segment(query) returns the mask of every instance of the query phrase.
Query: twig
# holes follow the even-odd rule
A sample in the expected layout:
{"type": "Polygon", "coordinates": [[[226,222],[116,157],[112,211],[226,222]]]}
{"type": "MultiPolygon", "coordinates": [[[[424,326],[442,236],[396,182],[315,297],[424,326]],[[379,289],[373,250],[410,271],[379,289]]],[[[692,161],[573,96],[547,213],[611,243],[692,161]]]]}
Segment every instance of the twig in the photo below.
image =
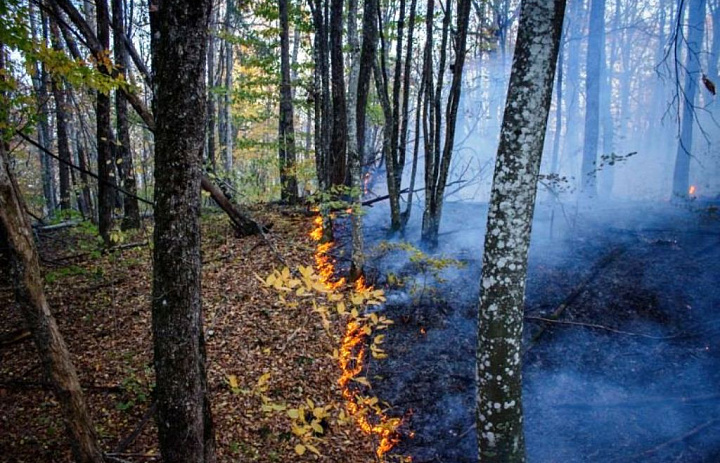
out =
{"type": "Polygon", "coordinates": [[[693,428],[680,436],[675,437],[641,453],[638,453],[628,457],[623,457],[612,461],[638,461],[638,459],[642,457],[646,458],[671,445],[682,442],[720,421],[720,419],[716,418],[707,421],[693,428]]]}
{"type": "Polygon", "coordinates": [[[144,427],[149,420],[154,414],[157,408],[157,404],[154,400],[151,406],[147,410],[131,434],[119,442],[112,453],[105,455],[119,455],[123,453],[136,439],[141,433],[144,427]]]}
{"type": "Polygon", "coordinates": [[[525,316],[525,320],[539,321],[547,323],[551,323],[591,328],[604,330],[615,333],[631,336],[635,336],[659,340],[666,340],[675,338],[679,335],[665,336],[655,336],[632,332],[615,329],[607,326],[597,324],[580,322],[559,320],[533,316],[525,316]]]}
{"type": "MultiPolygon", "coordinates": [[[[589,274],[564,300],[548,318],[551,320],[557,320],[562,313],[582,294],[585,292],[587,285],[595,279],[600,273],[607,266],[618,257],[626,251],[622,248],[616,248],[607,254],[593,266],[589,274]]],[[[527,353],[538,341],[541,336],[547,331],[547,324],[534,334],[528,343],[523,353],[527,353]]]]}

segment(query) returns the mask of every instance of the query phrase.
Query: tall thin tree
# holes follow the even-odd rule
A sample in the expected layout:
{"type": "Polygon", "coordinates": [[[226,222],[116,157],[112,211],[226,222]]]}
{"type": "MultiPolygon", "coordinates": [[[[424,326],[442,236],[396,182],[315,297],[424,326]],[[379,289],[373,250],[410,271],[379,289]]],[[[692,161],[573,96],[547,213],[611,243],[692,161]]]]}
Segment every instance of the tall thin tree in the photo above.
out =
{"type": "Polygon", "coordinates": [[[281,40],[281,74],[279,124],[279,163],[281,182],[281,199],[290,204],[298,202],[298,191],[297,178],[295,170],[296,157],[295,142],[294,118],[292,88],[290,74],[290,53],[288,7],[289,0],[279,0],[279,9],[281,40]]]}

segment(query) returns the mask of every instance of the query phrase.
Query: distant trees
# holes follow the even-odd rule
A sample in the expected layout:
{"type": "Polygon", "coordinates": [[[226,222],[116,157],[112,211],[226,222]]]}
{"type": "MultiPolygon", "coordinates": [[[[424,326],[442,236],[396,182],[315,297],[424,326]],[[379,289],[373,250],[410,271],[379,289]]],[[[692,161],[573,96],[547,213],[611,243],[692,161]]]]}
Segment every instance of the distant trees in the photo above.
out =
{"type": "Polygon", "coordinates": [[[151,4],[152,56],[155,89],[154,104],[156,119],[155,142],[155,213],[152,318],[156,380],[157,420],[161,453],[167,463],[183,462],[208,463],[215,461],[215,444],[205,369],[205,349],[202,324],[200,233],[200,193],[202,157],[205,140],[206,117],[205,67],[211,0],[184,0],[151,4]]]}
{"type": "Polygon", "coordinates": [[[513,463],[526,461],[523,431],[521,351],[526,273],[532,221],[545,134],[565,9],[565,0],[523,0],[518,34],[496,161],[485,238],[480,289],[476,375],[477,385],[476,416],[479,462],[513,463]]]}

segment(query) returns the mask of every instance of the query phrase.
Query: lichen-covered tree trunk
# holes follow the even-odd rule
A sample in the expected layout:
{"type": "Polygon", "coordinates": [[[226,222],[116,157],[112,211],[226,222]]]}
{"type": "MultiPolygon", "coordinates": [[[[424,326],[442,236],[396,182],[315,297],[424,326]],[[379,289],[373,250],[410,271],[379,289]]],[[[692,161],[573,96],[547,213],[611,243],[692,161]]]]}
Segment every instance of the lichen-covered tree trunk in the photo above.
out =
{"type": "Polygon", "coordinates": [[[156,379],[157,421],[161,454],[165,462],[209,463],[215,461],[214,438],[205,370],[205,348],[202,327],[200,233],[200,206],[201,164],[205,134],[206,87],[204,73],[211,0],[176,0],[153,3],[151,7],[152,53],[155,88],[155,212],[152,322],[156,379]]]}
{"type": "MultiPolygon", "coordinates": [[[[38,253],[34,243],[32,229],[25,215],[25,208],[18,186],[10,169],[6,146],[6,134],[4,130],[0,135],[0,236],[4,237],[7,241],[16,298],[19,307],[31,332],[45,372],[51,383],[57,399],[63,409],[63,418],[68,431],[74,459],[81,463],[102,463],[103,458],[89,412],[85,403],[79,381],[68,351],[54,318],[50,312],[43,288],[43,280],[40,270],[38,253]]],[[[4,79],[4,49],[0,43],[0,79],[4,79]]],[[[4,95],[0,95],[0,104],[7,108],[4,95]]],[[[7,121],[0,121],[0,127],[7,127],[7,121]]]]}
{"type": "Polygon", "coordinates": [[[290,56],[288,6],[288,0],[279,0],[279,7],[281,42],[281,79],[279,117],[279,163],[281,182],[281,199],[290,204],[295,204],[298,200],[298,191],[297,178],[295,170],[296,155],[295,146],[294,117],[290,71],[290,56]]]}
{"type": "MultiPolygon", "coordinates": [[[[698,81],[700,74],[700,54],[704,32],[706,0],[695,0],[686,5],[689,10],[686,61],[684,67],[686,71],[684,84],[680,99],[682,103],[682,111],[680,137],[675,162],[673,177],[673,188],[672,192],[674,198],[688,198],[690,163],[693,148],[693,126],[695,122],[695,101],[698,91],[698,81]]],[[[682,11],[677,14],[683,15],[682,11]]]]}
{"type": "MultiPolygon", "coordinates": [[[[130,141],[130,131],[128,119],[128,108],[127,99],[122,91],[115,91],[115,98],[117,140],[116,147],[119,184],[132,195],[136,195],[137,190],[133,159],[130,141]]],[[[114,44],[115,66],[119,75],[123,77],[123,81],[127,79],[128,54],[123,39],[125,29],[124,20],[124,0],[112,0],[112,18],[114,31],[114,44]]],[[[138,229],[141,222],[138,200],[133,196],[123,195],[123,214],[122,229],[138,229]]]]}
{"type": "Polygon", "coordinates": [[[512,463],[525,461],[523,428],[521,372],[521,348],[526,270],[537,184],[565,6],[565,0],[526,0],[522,3],[517,40],[494,174],[484,247],[478,322],[476,417],[479,457],[481,463],[512,463]]]}

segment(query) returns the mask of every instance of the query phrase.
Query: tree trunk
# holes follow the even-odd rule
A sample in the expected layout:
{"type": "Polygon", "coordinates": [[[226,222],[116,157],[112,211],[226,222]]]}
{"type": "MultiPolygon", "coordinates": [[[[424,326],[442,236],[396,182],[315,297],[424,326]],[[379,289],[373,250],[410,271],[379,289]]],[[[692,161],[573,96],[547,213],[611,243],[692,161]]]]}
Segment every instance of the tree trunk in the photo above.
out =
{"type": "MultiPolygon", "coordinates": [[[[62,161],[59,166],[60,192],[60,207],[62,211],[66,212],[71,209],[71,187],[70,170],[67,163],[71,162],[71,154],[68,133],[67,93],[65,88],[65,84],[61,76],[52,76],[52,90],[55,103],[57,146],[58,155],[62,161]]],[[[54,20],[51,20],[50,26],[52,46],[55,51],[62,52],[62,46],[59,28],[54,20]]]]}
{"type": "MultiPolygon", "coordinates": [[[[45,374],[52,384],[57,399],[63,409],[63,418],[68,431],[74,459],[81,463],[102,463],[103,458],[89,412],[86,406],[77,376],[67,348],[50,311],[43,289],[43,280],[40,270],[38,253],[34,243],[32,230],[25,214],[25,209],[18,186],[10,169],[5,138],[6,133],[2,133],[0,144],[0,236],[4,236],[7,241],[17,303],[33,336],[35,345],[39,353],[45,374]]],[[[4,49],[0,43],[0,76],[4,76],[4,49]]],[[[7,108],[5,95],[0,95],[0,103],[7,108]]],[[[1,127],[7,128],[7,121],[2,121],[1,127]]]]}
{"type": "Polygon", "coordinates": [[[212,172],[216,172],[216,154],[215,133],[216,125],[215,102],[215,97],[213,91],[215,84],[215,38],[212,26],[217,20],[217,9],[212,9],[211,29],[208,38],[207,65],[207,83],[208,87],[207,106],[207,145],[206,160],[208,167],[212,172]]]}
{"type": "MultiPolygon", "coordinates": [[[[48,113],[47,108],[48,98],[47,85],[48,77],[43,64],[36,61],[34,64],[34,72],[32,76],[32,82],[35,95],[38,114],[39,115],[37,135],[39,144],[45,148],[48,148],[50,144],[50,132],[48,124],[48,113]]],[[[55,178],[53,172],[53,160],[40,150],[39,155],[41,161],[43,193],[47,214],[52,215],[57,207],[57,199],[55,195],[55,178]]],[[[29,8],[29,14],[31,31],[33,40],[38,40],[38,27],[35,23],[35,9],[31,1],[29,8]]],[[[47,41],[47,20],[42,10],[40,10],[41,20],[41,32],[43,43],[47,41]]]]}
{"type": "MultiPolygon", "coordinates": [[[[137,195],[137,188],[133,158],[131,149],[127,99],[122,91],[115,91],[115,98],[117,139],[116,148],[119,183],[123,188],[134,195],[137,195]]],[[[112,0],[114,39],[115,66],[123,80],[127,80],[127,73],[128,59],[123,37],[125,29],[124,22],[123,0],[112,0]]],[[[123,230],[139,228],[141,223],[138,200],[131,196],[123,195],[123,206],[124,214],[122,225],[123,230]]]]}
{"type": "MultiPolygon", "coordinates": [[[[681,131],[677,151],[673,176],[673,197],[683,199],[688,197],[690,168],[690,161],[693,151],[693,131],[695,108],[695,103],[698,87],[697,83],[701,70],[699,61],[704,31],[706,0],[696,0],[689,3],[689,12],[686,61],[684,67],[686,71],[684,85],[680,99],[682,103],[681,131]]],[[[677,14],[683,14],[682,10],[677,14]]]]}
{"type": "Polygon", "coordinates": [[[331,0],[330,23],[331,78],[332,84],[332,112],[333,116],[332,127],[332,134],[330,146],[330,173],[332,185],[345,185],[349,183],[346,154],[347,124],[345,80],[343,58],[343,0],[331,0]]]}
{"type": "Polygon", "coordinates": [[[521,362],[524,292],[533,213],[541,158],[565,7],[565,0],[526,0],[522,2],[518,33],[494,174],[484,246],[478,326],[477,368],[477,430],[479,461],[483,463],[513,463],[525,461],[522,406],[521,362]]]}
{"type": "Polygon", "coordinates": [[[200,205],[201,165],[205,136],[206,94],[204,65],[206,56],[211,0],[177,0],[172,2],[159,2],[151,5],[152,59],[154,72],[156,121],[155,142],[155,215],[152,322],[156,379],[157,421],[161,454],[165,462],[210,463],[215,461],[215,443],[205,369],[205,348],[202,325],[200,231],[200,205]]]}
{"type": "Polygon", "coordinates": [[[350,66],[347,99],[347,152],[349,164],[351,192],[353,214],[351,218],[352,252],[350,272],[350,280],[355,281],[363,275],[365,262],[364,251],[364,240],[362,226],[362,204],[363,192],[362,163],[358,146],[357,105],[360,64],[359,60],[360,50],[357,27],[358,0],[349,0],[348,7],[348,17],[347,30],[349,53],[348,59],[350,66]]]}
{"type": "MultiPolygon", "coordinates": [[[[227,40],[225,50],[225,89],[223,105],[222,109],[224,113],[224,127],[223,131],[224,137],[222,142],[224,153],[224,164],[226,172],[230,174],[233,167],[233,144],[234,138],[231,107],[232,103],[233,81],[234,47],[232,42],[227,40]]],[[[232,32],[233,2],[228,0],[226,8],[225,27],[225,33],[229,36],[232,32]]]]}
{"type": "Polygon", "coordinates": [[[296,173],[296,158],[292,88],[290,76],[290,56],[288,6],[288,0],[279,0],[279,10],[281,34],[281,81],[278,142],[279,140],[279,164],[281,183],[281,199],[290,204],[295,204],[298,200],[298,189],[296,173]]]}
{"type": "Polygon", "coordinates": [[[581,191],[586,198],[594,198],[597,194],[596,177],[598,145],[600,121],[599,116],[600,84],[603,67],[602,60],[604,55],[602,51],[604,45],[604,22],[605,0],[591,0],[589,33],[586,66],[586,106],[581,177],[581,191]]]}
{"type": "MultiPolygon", "coordinates": [[[[110,185],[115,183],[115,169],[111,146],[111,136],[110,115],[111,107],[109,95],[99,91],[96,94],[96,135],[98,174],[99,178],[98,187],[98,198],[99,232],[106,246],[110,245],[110,233],[113,227],[113,215],[115,195],[115,191],[110,185]]],[[[102,52],[106,57],[109,53],[110,31],[110,19],[106,0],[96,0],[97,36],[102,52]]],[[[102,61],[98,65],[101,72],[110,75],[111,71],[102,61]]]]}
{"type": "MultiPolygon", "coordinates": [[[[404,169],[407,147],[407,141],[409,118],[410,85],[412,69],[412,60],[414,40],[413,41],[414,34],[416,15],[417,0],[412,0],[411,2],[405,62],[404,63],[403,90],[398,145],[397,164],[402,171],[404,169]]],[[[416,142],[414,143],[413,158],[413,164],[410,181],[412,185],[409,189],[406,211],[401,214],[401,226],[400,228],[403,232],[410,216],[415,177],[417,166],[417,150],[419,138],[419,130],[415,134],[416,142]]],[[[417,94],[416,119],[419,117],[423,90],[422,91],[422,82],[417,94]]],[[[398,183],[397,191],[401,190],[401,184],[398,183]]],[[[397,59],[401,59],[399,54],[397,59]]]]}

